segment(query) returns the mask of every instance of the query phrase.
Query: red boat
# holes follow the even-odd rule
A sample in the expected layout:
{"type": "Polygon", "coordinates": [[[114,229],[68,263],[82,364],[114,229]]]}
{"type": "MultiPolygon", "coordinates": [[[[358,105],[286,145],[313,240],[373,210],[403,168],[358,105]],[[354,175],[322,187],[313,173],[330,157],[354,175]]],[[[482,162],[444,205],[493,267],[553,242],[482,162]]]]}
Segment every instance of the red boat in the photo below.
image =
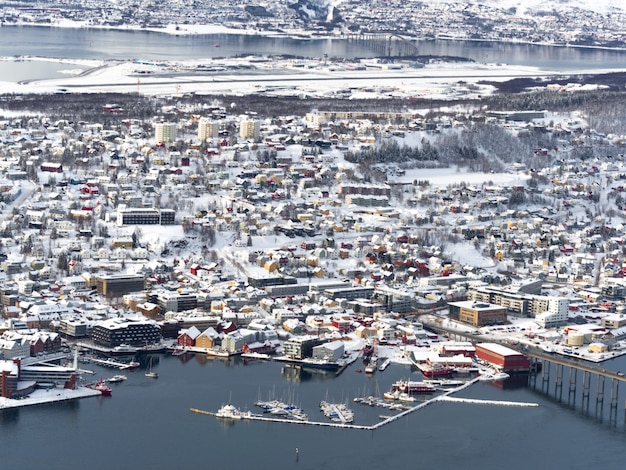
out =
{"type": "Polygon", "coordinates": [[[436,377],[449,376],[454,372],[454,368],[436,364],[420,364],[419,367],[420,370],[424,376],[429,378],[436,377]]]}
{"type": "Polygon", "coordinates": [[[111,396],[112,391],[111,387],[107,386],[103,378],[101,377],[99,381],[94,384],[89,385],[86,387],[96,390],[100,391],[102,395],[107,396],[111,396]]]}

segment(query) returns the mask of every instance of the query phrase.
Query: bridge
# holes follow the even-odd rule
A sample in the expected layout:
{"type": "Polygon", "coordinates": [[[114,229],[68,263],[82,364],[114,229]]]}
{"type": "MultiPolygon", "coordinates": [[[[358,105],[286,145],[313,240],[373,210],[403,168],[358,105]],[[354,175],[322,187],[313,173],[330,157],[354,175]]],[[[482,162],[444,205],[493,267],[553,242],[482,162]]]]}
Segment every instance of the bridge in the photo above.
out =
{"type": "Polygon", "coordinates": [[[416,58],[418,55],[418,47],[406,38],[395,32],[362,32],[357,35],[353,36],[352,39],[359,42],[378,54],[381,57],[395,57],[416,58]]]}
{"type": "MultiPolygon", "coordinates": [[[[474,343],[481,342],[491,342],[501,344],[529,357],[535,365],[541,364],[540,372],[530,376],[528,385],[536,388],[539,381],[542,392],[549,394],[550,388],[553,384],[554,397],[561,401],[563,397],[563,387],[565,380],[565,368],[568,368],[567,387],[567,400],[569,404],[575,405],[577,391],[579,386],[578,375],[582,371],[582,379],[581,383],[583,406],[588,408],[592,394],[592,377],[595,384],[595,393],[596,411],[603,409],[606,390],[608,381],[609,389],[609,409],[611,422],[617,422],[617,417],[619,394],[619,384],[626,381],[626,374],[621,371],[614,371],[606,369],[599,364],[592,363],[581,358],[569,357],[546,352],[542,349],[530,346],[514,344],[510,341],[487,338],[483,336],[446,327],[441,318],[431,315],[432,320],[425,320],[421,317],[423,325],[439,333],[443,333],[452,338],[457,337],[474,343]],[[555,372],[551,378],[551,367],[554,366],[555,372]]],[[[626,426],[626,401],[624,407],[624,422],[626,426]]],[[[533,370],[539,370],[538,366],[533,370]]]]}

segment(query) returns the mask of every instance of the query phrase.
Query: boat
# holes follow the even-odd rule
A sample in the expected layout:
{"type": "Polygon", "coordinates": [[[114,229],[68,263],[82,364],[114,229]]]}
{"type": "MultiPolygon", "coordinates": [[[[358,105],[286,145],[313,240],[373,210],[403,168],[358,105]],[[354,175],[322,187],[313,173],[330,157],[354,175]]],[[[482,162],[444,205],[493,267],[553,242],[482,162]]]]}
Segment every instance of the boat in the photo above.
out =
{"type": "Polygon", "coordinates": [[[436,387],[444,388],[453,387],[457,387],[462,385],[467,382],[462,380],[440,379],[426,379],[423,381],[436,387]]]}
{"type": "Polygon", "coordinates": [[[494,370],[485,370],[480,373],[478,379],[482,381],[497,381],[504,380],[510,377],[508,373],[502,371],[494,370]]]}
{"type": "Polygon", "coordinates": [[[304,358],[301,362],[302,367],[306,368],[310,368],[335,371],[338,370],[340,366],[337,362],[326,359],[308,358],[304,358]]]}
{"type": "Polygon", "coordinates": [[[407,380],[400,380],[392,384],[391,392],[396,392],[396,391],[400,393],[404,392],[410,394],[432,393],[436,392],[436,388],[432,385],[428,383],[424,382],[419,382],[407,380]]]}
{"type": "Polygon", "coordinates": [[[166,345],[162,343],[155,343],[151,344],[147,344],[141,347],[137,347],[137,354],[151,354],[162,353],[166,351],[166,345]]]}
{"type": "Polygon", "coordinates": [[[388,367],[391,362],[391,360],[390,358],[386,358],[383,362],[379,367],[378,369],[382,372],[383,371],[388,367]]]}
{"type": "Polygon", "coordinates": [[[366,359],[370,357],[373,354],[374,350],[374,346],[372,342],[368,341],[367,341],[363,349],[363,357],[366,359]]]}
{"type": "Polygon", "coordinates": [[[237,420],[241,419],[245,414],[231,404],[227,404],[222,406],[215,414],[216,418],[237,420]]]}
{"type": "Polygon", "coordinates": [[[148,370],[144,373],[145,377],[150,378],[158,378],[158,373],[152,371],[152,359],[151,357],[149,364],[148,370]]]}
{"type": "Polygon", "coordinates": [[[187,352],[184,348],[176,347],[172,352],[172,356],[179,356],[183,355],[187,352]]]}
{"type": "Polygon", "coordinates": [[[362,369],[356,369],[355,372],[360,373],[362,372],[362,369]]]}
{"type": "Polygon", "coordinates": [[[442,365],[437,363],[431,364],[426,363],[424,364],[419,364],[418,367],[424,376],[429,378],[434,377],[450,376],[454,372],[454,368],[442,365]]]}
{"type": "Polygon", "coordinates": [[[210,348],[208,349],[207,350],[207,356],[216,357],[229,358],[231,354],[228,351],[220,349],[214,349],[210,348]]]}
{"type": "Polygon", "coordinates": [[[127,380],[127,376],[123,375],[114,375],[114,376],[108,379],[107,378],[107,382],[112,383],[118,383],[127,380]]]}
{"type": "Polygon", "coordinates": [[[377,365],[377,358],[374,356],[370,358],[370,359],[365,367],[365,373],[368,374],[372,374],[376,371],[377,365]]]}
{"type": "Polygon", "coordinates": [[[350,409],[344,404],[338,404],[330,403],[326,401],[322,401],[320,404],[320,409],[324,414],[328,418],[332,421],[342,423],[344,424],[348,423],[352,423],[354,420],[354,412],[350,409]]]}
{"type": "Polygon", "coordinates": [[[103,378],[100,379],[100,380],[93,384],[89,385],[87,385],[87,387],[98,391],[104,396],[111,396],[112,392],[111,388],[107,386],[103,378]]]}
{"type": "Polygon", "coordinates": [[[138,350],[137,348],[126,344],[120,344],[122,345],[115,346],[111,351],[111,356],[115,356],[132,355],[136,354],[138,350]]]}

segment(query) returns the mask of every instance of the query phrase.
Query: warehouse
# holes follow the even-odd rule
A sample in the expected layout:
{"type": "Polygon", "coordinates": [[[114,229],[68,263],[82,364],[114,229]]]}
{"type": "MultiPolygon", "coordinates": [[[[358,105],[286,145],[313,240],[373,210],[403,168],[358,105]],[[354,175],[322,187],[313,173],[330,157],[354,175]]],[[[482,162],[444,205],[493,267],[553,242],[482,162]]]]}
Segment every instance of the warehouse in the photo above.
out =
{"type": "Polygon", "coordinates": [[[480,359],[487,362],[508,373],[515,372],[528,372],[530,368],[530,362],[528,358],[519,352],[496,343],[480,343],[476,345],[476,356],[480,359]]]}

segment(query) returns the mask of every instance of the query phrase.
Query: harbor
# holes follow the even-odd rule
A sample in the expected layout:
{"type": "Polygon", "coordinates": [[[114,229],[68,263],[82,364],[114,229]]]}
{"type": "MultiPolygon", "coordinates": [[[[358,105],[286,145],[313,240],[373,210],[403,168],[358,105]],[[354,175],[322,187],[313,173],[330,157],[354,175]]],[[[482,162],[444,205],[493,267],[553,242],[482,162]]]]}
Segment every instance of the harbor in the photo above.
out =
{"type": "Polygon", "coordinates": [[[75,389],[66,389],[54,388],[38,389],[34,391],[27,396],[18,400],[12,399],[8,399],[0,397],[0,410],[30,406],[48,404],[58,402],[68,401],[85,398],[101,396],[103,394],[98,390],[86,387],[79,387],[75,389]]]}
{"type": "Polygon", "coordinates": [[[441,394],[421,402],[413,406],[405,406],[393,408],[382,399],[371,397],[369,402],[365,399],[358,399],[358,403],[363,403],[373,406],[383,406],[391,410],[399,410],[399,413],[392,415],[380,415],[381,421],[373,425],[353,424],[354,413],[343,404],[335,404],[324,401],[320,402],[320,408],[326,417],[332,417],[330,422],[309,420],[303,417],[303,410],[297,409],[297,413],[287,412],[288,406],[280,402],[256,402],[255,405],[270,410],[279,409],[285,411],[277,416],[270,411],[268,415],[254,414],[246,411],[242,411],[230,404],[224,406],[216,412],[207,411],[191,407],[190,412],[221,418],[236,420],[245,420],[318,426],[366,430],[376,430],[436,402],[447,402],[516,407],[538,407],[538,403],[532,403],[494,400],[485,400],[451,397],[451,395],[467,388],[479,381],[477,377],[459,386],[448,390],[441,394]]]}

